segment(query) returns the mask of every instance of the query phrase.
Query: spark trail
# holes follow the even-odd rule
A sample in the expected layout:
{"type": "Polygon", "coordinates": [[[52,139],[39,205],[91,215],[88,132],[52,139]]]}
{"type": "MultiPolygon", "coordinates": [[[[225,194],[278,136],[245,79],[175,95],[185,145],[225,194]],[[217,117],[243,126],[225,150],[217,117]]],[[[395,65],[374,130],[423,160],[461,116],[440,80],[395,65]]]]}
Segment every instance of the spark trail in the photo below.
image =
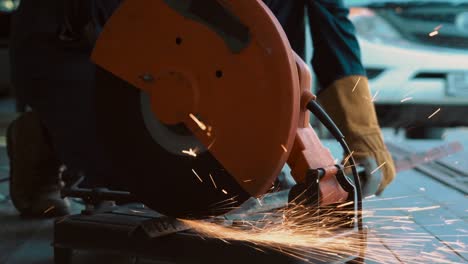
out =
{"type": "MultiPolygon", "coordinates": [[[[396,259],[389,249],[398,256],[398,260],[404,263],[461,263],[449,259],[454,254],[450,249],[442,244],[429,253],[426,246],[434,244],[434,237],[424,232],[420,232],[420,227],[412,220],[411,212],[435,210],[441,206],[422,207],[386,208],[369,208],[363,211],[363,216],[368,227],[367,236],[363,236],[352,232],[344,233],[340,231],[346,226],[352,225],[355,212],[345,209],[353,203],[327,210],[321,210],[319,216],[311,212],[310,208],[300,205],[295,205],[273,212],[262,213],[260,220],[257,214],[256,220],[243,219],[235,225],[229,225],[214,221],[202,221],[182,220],[203,237],[218,239],[227,243],[231,241],[241,241],[252,247],[261,251],[274,250],[303,261],[313,263],[317,261],[325,262],[338,261],[344,256],[355,255],[365,249],[365,259],[379,263],[395,263],[396,259]]],[[[460,239],[468,237],[467,233],[462,233],[454,237],[454,241],[443,242],[457,249],[457,253],[468,254],[468,247],[460,239]]],[[[406,197],[383,198],[382,201],[408,198],[406,197]]],[[[449,223],[442,221],[441,224],[453,224],[453,221],[449,223]]],[[[374,199],[370,204],[380,199],[374,199]]]]}

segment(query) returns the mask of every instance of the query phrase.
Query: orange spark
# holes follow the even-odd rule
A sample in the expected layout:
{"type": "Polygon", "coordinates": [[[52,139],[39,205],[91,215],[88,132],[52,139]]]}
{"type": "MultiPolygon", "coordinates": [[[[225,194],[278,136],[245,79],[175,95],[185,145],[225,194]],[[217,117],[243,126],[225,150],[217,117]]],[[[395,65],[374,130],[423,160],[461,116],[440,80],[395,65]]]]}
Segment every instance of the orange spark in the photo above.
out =
{"type": "Polygon", "coordinates": [[[190,117],[200,128],[201,129],[204,131],[207,129],[207,126],[202,122],[194,115],[191,112],[189,115],[190,117]]]}
{"type": "Polygon", "coordinates": [[[51,206],[42,213],[45,214],[46,214],[55,208],[55,206],[51,206]]]}
{"type": "Polygon", "coordinates": [[[407,97],[405,98],[400,101],[401,103],[412,100],[414,98],[412,97],[407,97]]]}
{"type": "Polygon", "coordinates": [[[430,119],[435,116],[435,115],[441,111],[441,108],[438,108],[437,110],[428,117],[428,119],[430,119]]]}
{"type": "Polygon", "coordinates": [[[207,149],[210,150],[215,143],[216,142],[216,138],[208,145],[207,149]]]}
{"type": "Polygon", "coordinates": [[[283,150],[283,151],[287,153],[288,152],[287,148],[283,145],[281,145],[281,146],[283,150]]]}
{"type": "Polygon", "coordinates": [[[431,206],[418,208],[414,208],[408,209],[408,212],[412,212],[423,211],[436,209],[440,208],[440,205],[434,205],[436,206],[431,206]]]}
{"type": "Polygon", "coordinates": [[[190,148],[189,150],[182,150],[182,153],[186,154],[190,156],[197,157],[197,154],[194,149],[190,148]]]}
{"type": "Polygon", "coordinates": [[[352,92],[354,92],[358,85],[361,79],[361,77],[359,77],[352,90],[352,92]]]}
{"type": "Polygon", "coordinates": [[[446,223],[444,224],[450,225],[456,222],[462,221],[459,219],[451,219],[443,221],[446,223]]]}
{"type": "Polygon", "coordinates": [[[203,182],[202,178],[200,177],[194,169],[192,169],[192,171],[197,178],[198,178],[200,182],[203,182]]]}
{"type": "Polygon", "coordinates": [[[440,33],[436,30],[435,30],[429,33],[430,38],[431,37],[438,35],[440,33]]]}
{"type": "Polygon", "coordinates": [[[442,27],[441,23],[440,25],[436,26],[438,27],[435,27],[433,31],[428,34],[430,37],[433,37],[439,34],[439,31],[442,27]]]}
{"type": "Polygon", "coordinates": [[[347,155],[343,161],[343,164],[347,164],[349,160],[353,155],[354,154],[354,150],[348,155],[347,155]]]}
{"type": "Polygon", "coordinates": [[[377,91],[371,100],[371,102],[375,102],[380,91],[377,91]]]}
{"type": "Polygon", "coordinates": [[[337,208],[339,208],[346,207],[346,206],[354,204],[354,201],[349,201],[351,202],[344,203],[340,205],[337,206],[337,208]]]}
{"type": "Polygon", "coordinates": [[[414,221],[404,220],[393,220],[393,222],[397,223],[401,223],[414,224],[414,221]]]}
{"type": "Polygon", "coordinates": [[[385,165],[386,165],[386,162],[384,162],[375,169],[371,172],[371,175],[378,171],[379,170],[385,165]]]}
{"type": "Polygon", "coordinates": [[[212,136],[212,128],[213,127],[209,126],[207,128],[207,136],[210,137],[212,136]]]}
{"type": "Polygon", "coordinates": [[[217,189],[217,186],[211,174],[209,174],[211,180],[213,185],[214,185],[215,189],[217,189]]]}
{"type": "Polygon", "coordinates": [[[226,190],[222,189],[222,192],[227,195],[228,193],[226,190]]]}
{"type": "Polygon", "coordinates": [[[260,206],[263,206],[263,202],[262,204],[261,199],[257,198],[257,200],[260,206]]]}

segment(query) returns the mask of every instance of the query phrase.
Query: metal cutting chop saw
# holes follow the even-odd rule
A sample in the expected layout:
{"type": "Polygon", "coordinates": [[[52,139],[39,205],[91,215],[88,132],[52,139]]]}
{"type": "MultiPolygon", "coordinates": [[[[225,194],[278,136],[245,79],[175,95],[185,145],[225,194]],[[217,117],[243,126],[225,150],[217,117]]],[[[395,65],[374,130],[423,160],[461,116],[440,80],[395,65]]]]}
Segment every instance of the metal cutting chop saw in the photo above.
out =
{"type": "Polygon", "coordinates": [[[290,191],[291,201],[304,193],[309,203],[321,207],[356,200],[355,209],[359,212],[361,204],[359,181],[354,165],[354,184],[350,181],[327,148],[323,146],[309,122],[309,111],[313,112],[349,152],[340,132],[315,101],[315,96],[310,92],[311,74],[305,63],[292,51],[286,36],[276,18],[260,0],[219,1],[215,0],[133,0],[124,2],[107,23],[96,44],[92,58],[98,67],[97,80],[98,131],[109,158],[126,180],[126,186],[136,199],[152,209],[169,216],[193,218],[204,218],[223,214],[252,197],[262,196],[269,191],[287,161],[297,185],[290,191]],[[230,198],[236,202],[228,207],[218,207],[220,202],[230,198]]]}
{"type": "Polygon", "coordinates": [[[124,2],[109,21],[96,44],[92,59],[101,69],[98,75],[99,132],[112,161],[124,175],[128,175],[130,190],[148,206],[168,215],[198,217],[225,213],[210,206],[233,196],[240,204],[252,196],[257,197],[267,193],[286,162],[290,165],[295,181],[305,182],[307,171],[321,169],[323,173],[320,182],[321,205],[345,201],[350,193],[347,184],[337,177],[339,171],[331,154],[321,143],[310,125],[307,107],[314,103],[314,97],[310,92],[311,75],[305,63],[291,50],[287,38],[274,16],[261,1],[241,0],[231,1],[140,0],[124,2]]]}

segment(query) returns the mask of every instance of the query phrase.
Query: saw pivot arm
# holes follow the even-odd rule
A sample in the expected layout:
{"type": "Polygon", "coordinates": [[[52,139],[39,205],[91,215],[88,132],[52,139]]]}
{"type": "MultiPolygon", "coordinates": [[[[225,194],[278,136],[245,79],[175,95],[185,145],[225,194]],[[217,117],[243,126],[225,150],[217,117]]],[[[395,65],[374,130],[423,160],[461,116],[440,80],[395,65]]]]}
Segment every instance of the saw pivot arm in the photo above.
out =
{"type": "Polygon", "coordinates": [[[361,186],[356,165],[351,152],[345,140],[344,136],[334,122],[316,101],[316,96],[310,92],[311,75],[307,65],[303,61],[296,53],[296,63],[299,75],[301,94],[301,109],[299,121],[299,125],[293,147],[288,160],[292,175],[298,184],[291,192],[289,196],[290,202],[294,202],[298,198],[303,204],[304,198],[308,200],[307,204],[322,207],[354,201],[356,202],[349,204],[357,209],[357,221],[359,229],[362,229],[362,199],[361,186]],[[323,124],[340,144],[344,151],[353,173],[353,183],[351,183],[345,173],[342,165],[337,165],[329,150],[323,145],[309,122],[310,112],[323,124]]]}

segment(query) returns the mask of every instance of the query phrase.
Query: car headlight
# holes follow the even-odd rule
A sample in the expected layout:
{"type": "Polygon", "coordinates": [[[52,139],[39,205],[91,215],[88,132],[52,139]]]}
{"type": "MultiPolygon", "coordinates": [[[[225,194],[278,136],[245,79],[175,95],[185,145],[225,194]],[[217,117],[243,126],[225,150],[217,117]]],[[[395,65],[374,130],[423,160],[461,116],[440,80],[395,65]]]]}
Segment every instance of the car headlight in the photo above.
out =
{"type": "Polygon", "coordinates": [[[349,17],[355,26],[357,35],[362,38],[375,43],[390,44],[405,44],[407,43],[402,37],[400,33],[391,25],[380,16],[370,9],[366,8],[351,8],[349,17]]]}
{"type": "Polygon", "coordinates": [[[9,13],[15,11],[18,7],[20,3],[20,0],[0,0],[0,12],[7,13],[9,13]]]}

